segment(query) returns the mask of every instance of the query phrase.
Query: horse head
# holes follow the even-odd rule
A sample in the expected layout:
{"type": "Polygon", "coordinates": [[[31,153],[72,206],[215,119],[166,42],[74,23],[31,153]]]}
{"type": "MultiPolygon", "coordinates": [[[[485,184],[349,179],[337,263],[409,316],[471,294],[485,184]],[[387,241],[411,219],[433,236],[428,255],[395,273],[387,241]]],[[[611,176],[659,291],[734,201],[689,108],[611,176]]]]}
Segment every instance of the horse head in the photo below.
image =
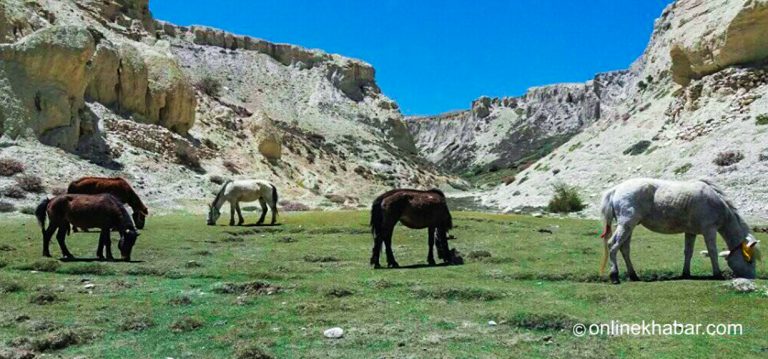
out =
{"type": "Polygon", "coordinates": [[[118,247],[121,252],[122,258],[126,261],[130,261],[131,252],[133,247],[135,244],[140,233],[134,229],[128,229],[123,232],[118,243],[118,247]]]}
{"type": "Polygon", "coordinates": [[[219,209],[214,206],[209,204],[209,209],[207,223],[209,225],[215,225],[221,214],[219,210],[219,209]]]}
{"type": "Polygon", "coordinates": [[[734,276],[742,278],[753,279],[756,277],[756,262],[762,259],[760,250],[758,245],[759,241],[755,237],[750,234],[748,234],[744,241],[730,250],[730,251],[719,254],[726,259],[729,267],[733,270],[734,276]]]}
{"type": "Polygon", "coordinates": [[[147,215],[148,217],[148,213],[145,209],[140,211],[134,211],[132,215],[133,220],[135,225],[137,229],[143,229],[145,225],[146,219],[147,215]]]}

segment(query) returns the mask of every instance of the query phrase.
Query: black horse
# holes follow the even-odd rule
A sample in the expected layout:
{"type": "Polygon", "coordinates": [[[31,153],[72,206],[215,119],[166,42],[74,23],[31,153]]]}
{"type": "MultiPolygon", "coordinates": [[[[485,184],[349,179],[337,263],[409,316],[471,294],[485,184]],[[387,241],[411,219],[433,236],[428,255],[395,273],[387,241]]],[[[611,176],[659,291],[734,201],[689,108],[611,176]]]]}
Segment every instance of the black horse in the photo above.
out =
{"type": "Polygon", "coordinates": [[[439,258],[449,264],[460,264],[464,261],[455,254],[455,250],[449,250],[447,239],[447,233],[452,227],[452,218],[447,205],[444,193],[437,189],[433,189],[425,191],[410,189],[395,189],[382,194],[374,200],[371,210],[371,225],[374,242],[370,264],[376,268],[381,268],[379,261],[382,243],[386,244],[387,266],[393,268],[399,266],[394,257],[391,240],[394,228],[398,221],[409,228],[416,229],[428,228],[428,242],[429,246],[427,259],[428,265],[435,265],[435,260],[433,254],[433,248],[436,244],[439,258]]]}

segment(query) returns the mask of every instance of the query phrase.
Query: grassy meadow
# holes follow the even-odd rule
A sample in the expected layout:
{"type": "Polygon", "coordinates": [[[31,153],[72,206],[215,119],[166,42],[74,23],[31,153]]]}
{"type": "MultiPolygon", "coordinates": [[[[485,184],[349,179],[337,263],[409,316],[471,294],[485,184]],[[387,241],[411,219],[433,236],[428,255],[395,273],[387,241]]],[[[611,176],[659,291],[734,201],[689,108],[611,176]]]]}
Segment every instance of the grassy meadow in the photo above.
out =
{"type": "MultiPolygon", "coordinates": [[[[368,265],[371,243],[367,212],[310,212],[282,214],[279,226],[228,227],[226,212],[217,226],[206,226],[203,216],[181,215],[150,217],[132,255],[134,263],[94,261],[98,233],[76,233],[67,240],[70,249],[81,261],[63,262],[41,258],[41,234],[33,217],[0,218],[0,354],[30,350],[66,357],[111,358],[317,358],[398,358],[617,357],[621,358],[760,357],[768,356],[768,298],[763,291],[742,294],[723,287],[724,282],[705,279],[711,272],[709,260],[697,253],[705,247],[699,237],[691,271],[702,280],[675,280],[682,268],[683,236],[663,236],[639,230],[633,235],[633,261],[643,281],[610,285],[597,272],[603,249],[597,221],[456,212],[450,245],[463,254],[465,265],[426,267],[426,232],[398,228],[393,241],[398,262],[406,268],[373,270],[368,265]],[[571,329],[575,323],[607,323],[613,320],[631,322],[740,323],[744,328],[741,336],[573,336],[571,329]],[[337,326],[346,331],[342,339],[326,339],[322,331],[337,326]]],[[[766,271],[759,269],[758,287],[766,286],[766,271]]],[[[246,222],[253,223],[258,215],[248,212],[246,222]]],[[[61,255],[54,240],[50,252],[61,255]]],[[[113,250],[117,256],[116,237],[113,233],[113,250]]]]}

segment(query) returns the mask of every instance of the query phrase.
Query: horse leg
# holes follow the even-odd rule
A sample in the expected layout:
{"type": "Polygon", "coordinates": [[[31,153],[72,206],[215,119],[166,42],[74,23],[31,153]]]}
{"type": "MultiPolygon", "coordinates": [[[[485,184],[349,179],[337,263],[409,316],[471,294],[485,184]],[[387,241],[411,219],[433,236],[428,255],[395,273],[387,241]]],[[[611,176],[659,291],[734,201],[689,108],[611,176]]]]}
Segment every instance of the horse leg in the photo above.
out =
{"type": "Polygon", "coordinates": [[[384,236],[384,243],[386,246],[387,263],[389,268],[398,268],[399,266],[395,259],[392,248],[392,238],[394,226],[396,224],[392,224],[385,227],[384,236]]]}
{"type": "Polygon", "coordinates": [[[382,233],[379,231],[374,231],[373,236],[374,245],[372,249],[372,255],[370,260],[370,264],[375,268],[381,268],[380,261],[379,262],[380,257],[381,249],[383,241],[382,233]]]}
{"type": "Polygon", "coordinates": [[[619,224],[612,238],[612,244],[609,250],[609,259],[611,266],[610,279],[613,284],[620,284],[619,276],[619,272],[617,258],[617,253],[631,235],[632,230],[633,228],[627,224],[619,224]]]}
{"type": "Polygon", "coordinates": [[[263,222],[265,218],[267,210],[266,201],[262,198],[260,198],[259,201],[261,208],[262,211],[259,219],[257,223],[257,225],[261,225],[263,222]]]}
{"type": "Polygon", "coordinates": [[[69,259],[75,258],[69,251],[66,246],[65,241],[66,236],[69,229],[69,224],[67,223],[58,227],[57,238],[58,243],[61,251],[64,258],[69,259]]]}
{"type": "Polygon", "coordinates": [[[274,225],[276,221],[277,209],[277,204],[273,202],[267,202],[267,207],[268,205],[270,212],[271,210],[271,221],[270,225],[274,225]]]}
{"type": "Polygon", "coordinates": [[[243,225],[244,221],[239,203],[238,201],[235,205],[235,208],[237,212],[238,218],[238,226],[239,226],[243,225]]]}
{"type": "Polygon", "coordinates": [[[102,230],[99,237],[97,249],[96,253],[96,257],[100,260],[104,260],[104,258],[103,251],[105,242],[104,241],[104,231],[102,230]]]}
{"type": "Polygon", "coordinates": [[[639,278],[636,273],[630,258],[630,254],[631,232],[626,241],[620,248],[620,250],[626,265],[629,278],[630,281],[639,281],[639,278]]]}
{"type": "Polygon", "coordinates": [[[436,239],[436,245],[438,253],[438,257],[443,260],[443,263],[450,263],[452,259],[450,250],[448,245],[447,238],[447,233],[443,227],[437,227],[435,231],[436,239]]]}
{"type": "Polygon", "coordinates": [[[712,264],[712,269],[714,279],[722,279],[723,277],[722,273],[719,267],[717,246],[716,243],[716,230],[707,230],[704,234],[704,238],[708,253],[712,264]]]}
{"type": "Polygon", "coordinates": [[[428,232],[428,252],[427,261],[430,266],[436,265],[433,253],[433,249],[435,240],[435,227],[429,227],[428,232]]]}
{"type": "Polygon", "coordinates": [[[694,248],[695,241],[696,237],[696,234],[690,233],[685,233],[685,237],[684,260],[684,265],[682,274],[682,278],[691,278],[690,271],[690,263],[694,248]]]}
{"type": "Polygon", "coordinates": [[[234,226],[235,222],[234,221],[235,210],[235,206],[234,202],[230,202],[230,220],[229,224],[230,226],[234,226]]]}
{"type": "Polygon", "coordinates": [[[43,256],[46,257],[51,257],[50,251],[49,250],[50,240],[57,228],[53,223],[49,223],[48,228],[43,231],[43,256]]]}
{"type": "Polygon", "coordinates": [[[114,258],[111,249],[111,233],[109,229],[102,229],[102,233],[104,245],[106,253],[106,259],[110,261],[114,261],[114,258]]]}

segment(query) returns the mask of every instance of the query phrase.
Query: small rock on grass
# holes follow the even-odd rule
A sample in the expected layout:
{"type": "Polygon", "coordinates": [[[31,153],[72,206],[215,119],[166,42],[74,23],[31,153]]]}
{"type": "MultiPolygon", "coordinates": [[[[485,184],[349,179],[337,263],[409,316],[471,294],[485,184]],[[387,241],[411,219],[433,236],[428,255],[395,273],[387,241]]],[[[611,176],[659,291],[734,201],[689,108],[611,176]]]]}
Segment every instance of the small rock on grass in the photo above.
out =
{"type": "Polygon", "coordinates": [[[325,330],[323,334],[326,338],[333,339],[337,339],[342,338],[344,334],[344,330],[339,327],[335,327],[325,330]]]}
{"type": "Polygon", "coordinates": [[[737,292],[744,293],[754,292],[757,288],[753,280],[742,278],[735,278],[728,282],[723,285],[737,292]]]}
{"type": "Polygon", "coordinates": [[[498,324],[494,321],[492,320],[488,322],[488,326],[495,326],[498,324]]]}

